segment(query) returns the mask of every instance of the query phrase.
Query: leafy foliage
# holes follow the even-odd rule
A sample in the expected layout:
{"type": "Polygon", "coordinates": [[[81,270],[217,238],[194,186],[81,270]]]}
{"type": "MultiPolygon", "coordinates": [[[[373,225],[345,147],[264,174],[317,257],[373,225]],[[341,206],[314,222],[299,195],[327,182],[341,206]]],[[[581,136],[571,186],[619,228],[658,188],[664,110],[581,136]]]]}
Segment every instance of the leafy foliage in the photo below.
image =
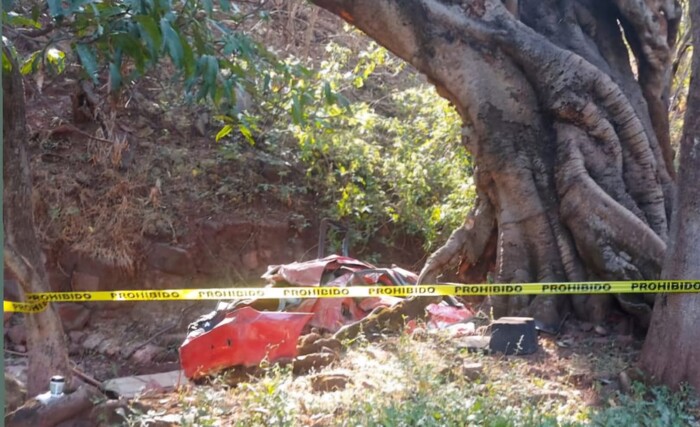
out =
{"type": "MultiPolygon", "coordinates": [[[[372,97],[381,101],[358,100],[345,109],[339,108],[338,103],[328,102],[313,109],[314,115],[290,129],[298,141],[300,160],[306,165],[309,184],[329,208],[327,214],[334,218],[348,221],[357,233],[356,239],[363,243],[389,223],[393,229],[420,237],[428,248],[446,237],[446,233],[461,223],[475,195],[472,179],[471,159],[460,144],[460,119],[448,102],[438,96],[433,88],[414,80],[401,90],[392,90],[385,86],[378,86],[372,97]]],[[[375,71],[393,76],[401,73],[403,65],[382,49],[372,44],[360,54],[356,64],[351,62],[352,52],[332,43],[328,47],[329,59],[323,63],[319,75],[323,77],[331,92],[348,93],[350,89],[380,84],[370,78],[375,71]]],[[[411,73],[402,73],[403,77],[412,77],[411,73]]]]}
{"type": "Polygon", "coordinates": [[[608,407],[592,416],[592,423],[597,426],[610,426],[631,425],[643,427],[670,426],[698,426],[698,420],[689,411],[698,407],[698,403],[691,389],[687,387],[683,388],[677,393],[673,393],[665,386],[649,388],[642,383],[637,382],[632,385],[631,394],[618,394],[617,399],[608,407]]]}
{"type": "MultiPolygon", "coordinates": [[[[82,66],[85,76],[98,84],[105,71],[112,91],[116,91],[142,76],[167,59],[172,67],[172,82],[184,84],[184,97],[191,101],[207,101],[225,115],[221,117],[228,123],[216,139],[220,139],[236,127],[252,144],[256,120],[242,112],[236,99],[244,92],[259,98],[269,98],[277,105],[293,102],[298,108],[308,94],[303,86],[294,84],[300,77],[307,76],[309,72],[298,64],[281,61],[277,57],[236,27],[250,15],[242,13],[235,2],[221,1],[216,6],[209,0],[172,3],[160,0],[101,1],[93,0],[74,0],[67,2],[50,0],[46,11],[39,4],[33,5],[31,12],[19,10],[25,14],[4,13],[5,24],[14,27],[44,28],[55,35],[47,45],[27,56],[22,71],[26,74],[36,71],[43,64],[52,65],[52,72],[61,73],[65,68],[65,53],[58,45],[59,40],[70,39],[72,54],[82,66]],[[40,24],[50,18],[48,25],[40,24]]],[[[257,16],[264,20],[266,16],[263,10],[257,16]]]]}
{"type": "Polygon", "coordinates": [[[312,193],[316,197],[324,215],[347,223],[353,231],[354,244],[366,243],[380,232],[390,240],[393,233],[414,235],[426,242],[426,249],[446,238],[449,231],[461,222],[474,196],[470,158],[459,143],[459,117],[448,104],[387,51],[373,43],[355,50],[331,42],[321,63],[309,68],[291,54],[281,58],[256,40],[243,28],[251,16],[264,22],[268,18],[264,9],[240,10],[235,2],[202,0],[174,3],[158,0],[102,1],[90,0],[52,1],[17,7],[17,12],[5,13],[6,25],[45,31],[52,35],[46,45],[26,55],[21,62],[23,74],[42,72],[61,74],[70,63],[78,62],[84,77],[96,83],[107,83],[112,91],[121,90],[155,68],[170,71],[172,85],[181,85],[186,102],[205,102],[214,112],[220,127],[216,134],[225,162],[238,158],[243,143],[306,169],[307,182],[272,184],[286,198],[312,193]]]}

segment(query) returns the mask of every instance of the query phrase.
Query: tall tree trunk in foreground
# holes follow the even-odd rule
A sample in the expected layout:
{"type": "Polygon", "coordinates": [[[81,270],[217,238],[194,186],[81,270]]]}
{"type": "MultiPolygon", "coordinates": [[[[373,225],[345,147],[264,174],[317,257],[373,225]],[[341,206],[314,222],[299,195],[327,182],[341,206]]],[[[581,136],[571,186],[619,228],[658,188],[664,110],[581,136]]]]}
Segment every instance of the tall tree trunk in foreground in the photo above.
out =
{"type": "MultiPolygon", "coordinates": [[[[678,196],[671,224],[670,241],[662,276],[669,279],[689,279],[700,280],[700,2],[691,1],[691,11],[693,50],[692,73],[685,116],[684,130],[680,150],[681,159],[679,175],[678,196]]],[[[700,391],[700,294],[686,295],[660,295],[655,306],[650,328],[643,348],[642,364],[656,379],[676,387],[682,382],[688,382],[700,391]]]]}
{"type": "MultiPolygon", "coordinates": [[[[49,287],[40,244],[36,235],[33,218],[31,177],[27,143],[26,114],[23,82],[17,64],[8,48],[3,43],[3,53],[12,63],[12,71],[3,70],[2,84],[3,88],[3,154],[4,158],[3,173],[4,184],[3,205],[5,240],[4,244],[5,266],[17,277],[24,293],[48,292],[49,287]]],[[[41,313],[26,315],[27,335],[29,358],[27,392],[31,396],[48,390],[50,377],[59,373],[69,379],[70,372],[68,356],[64,333],[60,319],[53,307],[49,307],[41,313]]]]}
{"type": "MultiPolygon", "coordinates": [[[[317,4],[344,18],[425,74],[443,96],[450,100],[462,116],[464,140],[475,161],[479,208],[465,226],[455,232],[446,246],[437,251],[423,268],[422,277],[427,280],[456,259],[473,266],[489,264],[485,257],[495,257],[496,282],[541,282],[658,279],[668,239],[671,202],[675,189],[667,112],[672,50],[682,10],[674,0],[461,0],[313,0],[317,4]],[[492,246],[469,236],[495,236],[496,250],[485,250],[492,246]]],[[[578,316],[601,322],[616,298],[607,295],[570,297],[540,295],[493,298],[494,313],[532,315],[550,326],[558,326],[564,312],[572,308],[578,316]]],[[[636,295],[617,295],[617,301],[646,327],[650,319],[652,298],[636,295]]]]}

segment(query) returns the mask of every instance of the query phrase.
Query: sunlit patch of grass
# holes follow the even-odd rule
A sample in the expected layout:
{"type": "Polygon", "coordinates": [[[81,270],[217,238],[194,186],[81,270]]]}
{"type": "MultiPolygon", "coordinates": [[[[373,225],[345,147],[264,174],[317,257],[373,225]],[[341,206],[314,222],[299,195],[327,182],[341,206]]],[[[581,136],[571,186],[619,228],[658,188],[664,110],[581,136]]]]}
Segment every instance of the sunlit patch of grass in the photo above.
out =
{"type": "Polygon", "coordinates": [[[312,376],[294,376],[289,368],[274,366],[265,369],[263,375],[231,387],[220,383],[183,390],[167,407],[170,414],[177,414],[179,425],[296,426],[462,426],[466,425],[515,427],[528,426],[698,426],[698,407],[691,390],[685,388],[678,393],[671,393],[667,389],[634,384],[629,396],[615,391],[604,396],[602,405],[590,407],[589,394],[595,393],[595,386],[583,390],[567,381],[572,361],[589,376],[607,374],[628,366],[627,355],[601,349],[601,360],[593,352],[573,357],[560,357],[552,343],[544,339],[536,357],[518,357],[477,354],[458,349],[454,341],[432,334],[418,339],[405,334],[371,343],[361,339],[351,346],[338,363],[322,370],[318,375],[343,375],[349,379],[345,387],[338,391],[324,392],[314,390],[312,376]],[[463,364],[478,364],[477,375],[465,375],[463,364]]]}

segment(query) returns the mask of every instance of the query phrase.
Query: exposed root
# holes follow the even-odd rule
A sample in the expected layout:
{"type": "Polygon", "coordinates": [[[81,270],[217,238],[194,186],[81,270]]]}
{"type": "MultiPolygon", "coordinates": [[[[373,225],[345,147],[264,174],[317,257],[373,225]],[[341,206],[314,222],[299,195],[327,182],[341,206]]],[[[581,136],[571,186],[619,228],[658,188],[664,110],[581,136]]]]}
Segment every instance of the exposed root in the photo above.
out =
{"type": "Polygon", "coordinates": [[[557,125],[560,142],[560,165],[557,175],[557,185],[561,198],[561,215],[564,222],[572,232],[580,255],[586,262],[601,278],[619,280],[657,277],[660,271],[661,263],[666,247],[665,242],[642,221],[598,187],[586,171],[583,157],[574,140],[576,134],[569,125],[557,125]],[[586,209],[580,209],[585,205],[586,209]]]}
{"type": "Polygon", "coordinates": [[[671,146],[668,116],[668,108],[671,77],[672,54],[681,17],[681,11],[679,3],[674,0],[655,0],[643,2],[627,0],[614,0],[623,17],[622,24],[625,29],[625,35],[638,62],[639,82],[649,108],[650,117],[662,152],[665,165],[671,176],[675,176],[673,161],[674,154],[671,146]]]}
{"type": "Polygon", "coordinates": [[[424,318],[425,314],[425,308],[430,304],[440,302],[442,297],[423,296],[406,299],[392,307],[379,309],[357,322],[345,326],[335,333],[334,338],[341,341],[355,338],[361,334],[368,336],[378,334],[385,330],[392,331],[396,331],[402,329],[408,319],[424,318]]]}

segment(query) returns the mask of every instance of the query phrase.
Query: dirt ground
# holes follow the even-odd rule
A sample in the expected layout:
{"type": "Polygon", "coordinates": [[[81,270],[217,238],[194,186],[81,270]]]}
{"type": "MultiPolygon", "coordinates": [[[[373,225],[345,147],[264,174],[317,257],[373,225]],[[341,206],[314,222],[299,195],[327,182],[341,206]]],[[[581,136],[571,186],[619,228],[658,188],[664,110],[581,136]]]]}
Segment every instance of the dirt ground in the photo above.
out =
{"type": "Polygon", "coordinates": [[[321,426],[348,425],[348,419],[362,419],[362,405],[370,404],[374,407],[404,399],[415,399],[427,387],[437,403],[441,401],[438,389],[453,387],[472,390],[476,395],[498,396],[512,406],[532,405],[553,410],[564,419],[575,420],[583,414],[605,404],[618,390],[629,391],[636,372],[633,367],[641,346],[641,341],[631,336],[601,329],[593,330],[590,325],[571,320],[567,322],[559,336],[540,335],[538,352],[528,356],[489,355],[470,352],[465,348],[464,337],[452,337],[445,331],[426,331],[420,328],[411,333],[387,335],[374,340],[355,343],[332,365],[307,375],[293,375],[287,371],[271,368],[230,388],[215,379],[213,385],[189,385],[173,393],[149,392],[133,401],[146,408],[144,413],[165,425],[263,425],[271,419],[269,411],[276,406],[267,400],[278,392],[290,425],[308,425],[321,426]],[[206,403],[207,411],[197,411],[206,403]]]}

